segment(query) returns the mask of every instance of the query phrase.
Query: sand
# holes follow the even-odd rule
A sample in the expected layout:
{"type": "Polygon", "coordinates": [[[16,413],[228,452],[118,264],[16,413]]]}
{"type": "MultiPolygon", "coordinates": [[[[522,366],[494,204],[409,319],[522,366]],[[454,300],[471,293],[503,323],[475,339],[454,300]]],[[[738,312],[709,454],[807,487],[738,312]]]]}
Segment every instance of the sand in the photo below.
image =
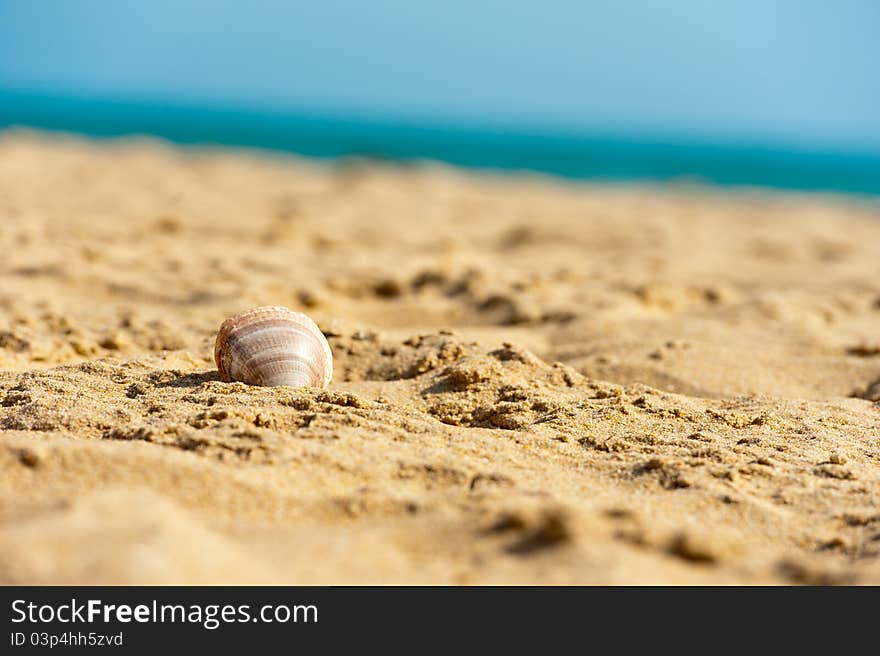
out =
{"type": "Polygon", "coordinates": [[[574,184],[537,176],[476,174],[428,164],[404,168],[354,160],[330,165],[243,151],[183,150],[148,140],[100,143],[16,131],[0,136],[0,582],[9,584],[246,583],[641,584],[880,583],[880,205],[865,199],[679,186],[651,187],[574,184]],[[328,390],[253,387],[219,380],[212,358],[213,339],[223,318],[268,303],[305,311],[317,321],[333,347],[336,375],[328,390]]]}

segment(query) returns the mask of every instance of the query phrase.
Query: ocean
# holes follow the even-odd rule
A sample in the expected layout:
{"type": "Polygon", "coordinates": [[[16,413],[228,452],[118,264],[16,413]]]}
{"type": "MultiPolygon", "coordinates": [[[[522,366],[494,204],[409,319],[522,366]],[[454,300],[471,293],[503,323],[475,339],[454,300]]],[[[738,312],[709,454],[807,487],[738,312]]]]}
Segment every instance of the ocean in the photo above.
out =
{"type": "Polygon", "coordinates": [[[180,144],[211,144],[259,148],[321,158],[360,157],[402,162],[435,160],[470,168],[540,172],[572,179],[624,182],[676,182],[880,195],[880,154],[777,148],[723,140],[695,142],[654,138],[507,130],[469,125],[421,125],[389,118],[381,121],[143,101],[127,101],[0,91],[0,128],[23,127],[78,133],[96,137],[152,135],[180,144]]]}

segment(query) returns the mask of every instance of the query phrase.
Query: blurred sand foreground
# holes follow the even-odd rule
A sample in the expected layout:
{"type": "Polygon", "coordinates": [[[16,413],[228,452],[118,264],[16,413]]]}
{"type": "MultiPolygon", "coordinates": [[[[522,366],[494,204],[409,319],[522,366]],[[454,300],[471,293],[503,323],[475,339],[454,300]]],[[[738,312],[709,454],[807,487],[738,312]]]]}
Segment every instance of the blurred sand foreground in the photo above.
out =
{"type": "Polygon", "coordinates": [[[354,163],[325,166],[246,153],[181,151],[153,142],[93,143],[23,133],[6,133],[0,144],[0,583],[656,583],[880,583],[880,206],[818,197],[567,185],[535,177],[492,178],[435,167],[397,169],[354,163]],[[220,383],[211,357],[215,330],[229,314],[266,303],[308,311],[329,335],[337,376],[327,392],[220,383]]]}

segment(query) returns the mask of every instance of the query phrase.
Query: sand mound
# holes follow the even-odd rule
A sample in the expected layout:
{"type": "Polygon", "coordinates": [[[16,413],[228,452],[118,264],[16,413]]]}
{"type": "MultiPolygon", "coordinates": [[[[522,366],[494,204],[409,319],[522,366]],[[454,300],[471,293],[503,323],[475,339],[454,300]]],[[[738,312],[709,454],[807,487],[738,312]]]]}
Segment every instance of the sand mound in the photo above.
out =
{"type": "Polygon", "coordinates": [[[496,180],[434,168],[394,169],[362,164],[319,167],[294,160],[217,152],[177,151],[152,142],[97,144],[9,133],[0,142],[0,245],[4,253],[0,300],[0,583],[286,582],[599,583],[880,582],[880,212],[876,205],[802,196],[574,186],[529,178],[496,180]],[[220,382],[212,362],[213,337],[221,321],[234,312],[261,304],[283,304],[315,317],[334,351],[336,378],[327,391],[253,387],[220,382]]]}

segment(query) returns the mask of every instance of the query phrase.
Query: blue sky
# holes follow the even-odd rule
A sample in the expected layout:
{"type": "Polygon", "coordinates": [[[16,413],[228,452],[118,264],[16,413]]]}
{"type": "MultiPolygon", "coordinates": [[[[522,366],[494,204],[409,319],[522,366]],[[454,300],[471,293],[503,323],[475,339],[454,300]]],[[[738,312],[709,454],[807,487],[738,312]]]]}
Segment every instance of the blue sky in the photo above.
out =
{"type": "Polygon", "coordinates": [[[0,88],[193,103],[412,122],[448,122],[495,128],[752,142],[773,146],[828,147],[880,154],[880,2],[869,0],[610,1],[546,0],[542,2],[487,0],[424,2],[398,0],[294,2],[203,0],[28,1],[0,0],[0,88]]]}

